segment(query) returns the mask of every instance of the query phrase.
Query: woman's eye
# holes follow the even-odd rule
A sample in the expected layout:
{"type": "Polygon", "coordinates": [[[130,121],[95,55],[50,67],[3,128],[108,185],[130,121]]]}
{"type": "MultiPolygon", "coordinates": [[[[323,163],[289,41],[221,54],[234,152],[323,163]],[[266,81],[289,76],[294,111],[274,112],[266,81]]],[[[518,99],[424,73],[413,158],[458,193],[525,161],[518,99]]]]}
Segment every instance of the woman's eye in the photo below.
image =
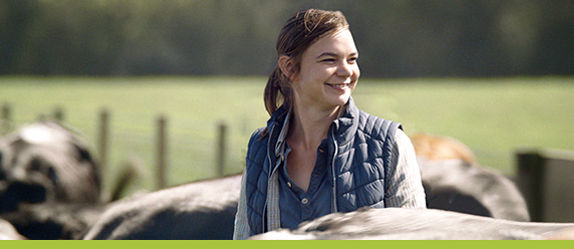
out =
{"type": "Polygon", "coordinates": [[[349,58],[348,62],[349,60],[349,63],[354,63],[359,59],[356,57],[351,57],[353,58],[349,58]]]}
{"type": "Polygon", "coordinates": [[[326,58],[328,59],[323,59],[322,62],[333,62],[337,61],[333,58],[326,58]]]}

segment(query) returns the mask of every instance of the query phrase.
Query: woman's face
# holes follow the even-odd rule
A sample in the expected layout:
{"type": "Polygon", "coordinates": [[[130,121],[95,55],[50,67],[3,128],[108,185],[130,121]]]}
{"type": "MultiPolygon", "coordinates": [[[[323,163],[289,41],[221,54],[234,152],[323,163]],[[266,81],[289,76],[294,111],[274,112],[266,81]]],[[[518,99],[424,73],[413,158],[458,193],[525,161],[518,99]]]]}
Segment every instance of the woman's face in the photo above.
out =
{"type": "Polygon", "coordinates": [[[360,72],[357,61],[358,57],[358,53],[350,31],[346,28],[329,36],[321,38],[306,49],[302,54],[299,72],[295,76],[292,81],[292,87],[296,103],[306,106],[314,106],[322,108],[331,108],[346,104],[352,92],[356,85],[360,72]]]}

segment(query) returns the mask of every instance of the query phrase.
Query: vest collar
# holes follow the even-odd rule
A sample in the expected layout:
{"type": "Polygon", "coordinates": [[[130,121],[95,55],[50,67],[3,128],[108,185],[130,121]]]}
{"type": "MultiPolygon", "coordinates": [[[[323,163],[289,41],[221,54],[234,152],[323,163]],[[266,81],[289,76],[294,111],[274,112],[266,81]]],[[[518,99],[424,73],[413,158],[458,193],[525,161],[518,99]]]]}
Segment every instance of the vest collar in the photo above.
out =
{"type": "Polygon", "coordinates": [[[359,125],[359,118],[360,112],[354,102],[353,98],[350,97],[346,105],[344,111],[331,125],[330,129],[334,129],[333,131],[334,137],[338,142],[339,146],[343,145],[351,141],[357,130],[359,125]]]}
{"type": "MultiPolygon", "coordinates": [[[[291,116],[291,109],[281,105],[271,116],[267,123],[268,126],[270,143],[268,143],[270,153],[273,152],[276,158],[281,156],[285,150],[284,148],[291,116]]],[[[333,139],[337,140],[339,145],[343,145],[352,140],[353,137],[358,127],[358,119],[360,111],[355,104],[353,98],[350,97],[343,111],[336,120],[334,120],[329,129],[330,129],[329,134],[335,134],[333,139]]]]}

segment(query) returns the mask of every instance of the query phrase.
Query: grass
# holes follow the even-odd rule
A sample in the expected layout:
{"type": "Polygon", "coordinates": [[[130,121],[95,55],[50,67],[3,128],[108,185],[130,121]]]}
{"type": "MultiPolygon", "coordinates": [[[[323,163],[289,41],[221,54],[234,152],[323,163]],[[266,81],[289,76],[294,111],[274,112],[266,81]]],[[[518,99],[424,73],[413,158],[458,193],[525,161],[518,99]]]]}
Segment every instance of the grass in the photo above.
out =
{"type": "MultiPolygon", "coordinates": [[[[203,78],[169,77],[119,78],[0,77],[0,103],[10,103],[13,108],[12,117],[16,125],[31,121],[40,115],[52,113],[55,107],[60,106],[65,110],[65,121],[82,132],[91,142],[95,142],[98,111],[105,107],[111,111],[111,164],[106,180],[106,187],[121,163],[130,158],[137,158],[143,163],[147,173],[136,188],[153,189],[153,179],[155,121],[160,114],[168,117],[169,147],[169,183],[173,185],[215,176],[215,148],[216,124],[224,120],[229,126],[228,158],[225,172],[229,174],[241,171],[244,166],[244,156],[248,139],[253,130],[264,125],[268,117],[262,102],[262,94],[266,79],[262,77],[209,77],[203,78]]],[[[479,163],[508,174],[514,173],[514,151],[518,148],[529,147],[574,150],[574,117],[571,113],[574,108],[574,78],[548,77],[544,78],[461,79],[410,79],[392,80],[362,79],[353,95],[358,106],[369,113],[403,123],[407,133],[422,132],[455,137],[470,147],[476,153],[479,163]]]]}

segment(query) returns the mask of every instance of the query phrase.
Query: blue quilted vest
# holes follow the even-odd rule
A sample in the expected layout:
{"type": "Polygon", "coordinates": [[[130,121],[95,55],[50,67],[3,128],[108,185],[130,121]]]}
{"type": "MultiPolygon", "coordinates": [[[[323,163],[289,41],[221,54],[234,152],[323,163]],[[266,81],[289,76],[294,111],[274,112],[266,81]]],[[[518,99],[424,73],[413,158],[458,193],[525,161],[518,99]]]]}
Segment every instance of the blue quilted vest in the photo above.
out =
{"type": "MultiPolygon", "coordinates": [[[[385,207],[384,199],[387,186],[386,177],[392,160],[398,156],[393,154],[394,138],[395,131],[402,128],[400,124],[373,116],[358,109],[350,97],[344,113],[330,125],[328,135],[329,149],[328,154],[330,155],[328,168],[331,170],[335,186],[332,186],[332,212],[350,212],[365,206],[380,208],[385,207]]],[[[266,232],[266,227],[264,222],[268,180],[271,172],[280,158],[275,153],[275,149],[282,126],[288,112],[284,107],[280,107],[271,117],[267,123],[266,131],[262,128],[254,132],[249,142],[246,160],[246,186],[247,216],[252,235],[266,232]]]]}

